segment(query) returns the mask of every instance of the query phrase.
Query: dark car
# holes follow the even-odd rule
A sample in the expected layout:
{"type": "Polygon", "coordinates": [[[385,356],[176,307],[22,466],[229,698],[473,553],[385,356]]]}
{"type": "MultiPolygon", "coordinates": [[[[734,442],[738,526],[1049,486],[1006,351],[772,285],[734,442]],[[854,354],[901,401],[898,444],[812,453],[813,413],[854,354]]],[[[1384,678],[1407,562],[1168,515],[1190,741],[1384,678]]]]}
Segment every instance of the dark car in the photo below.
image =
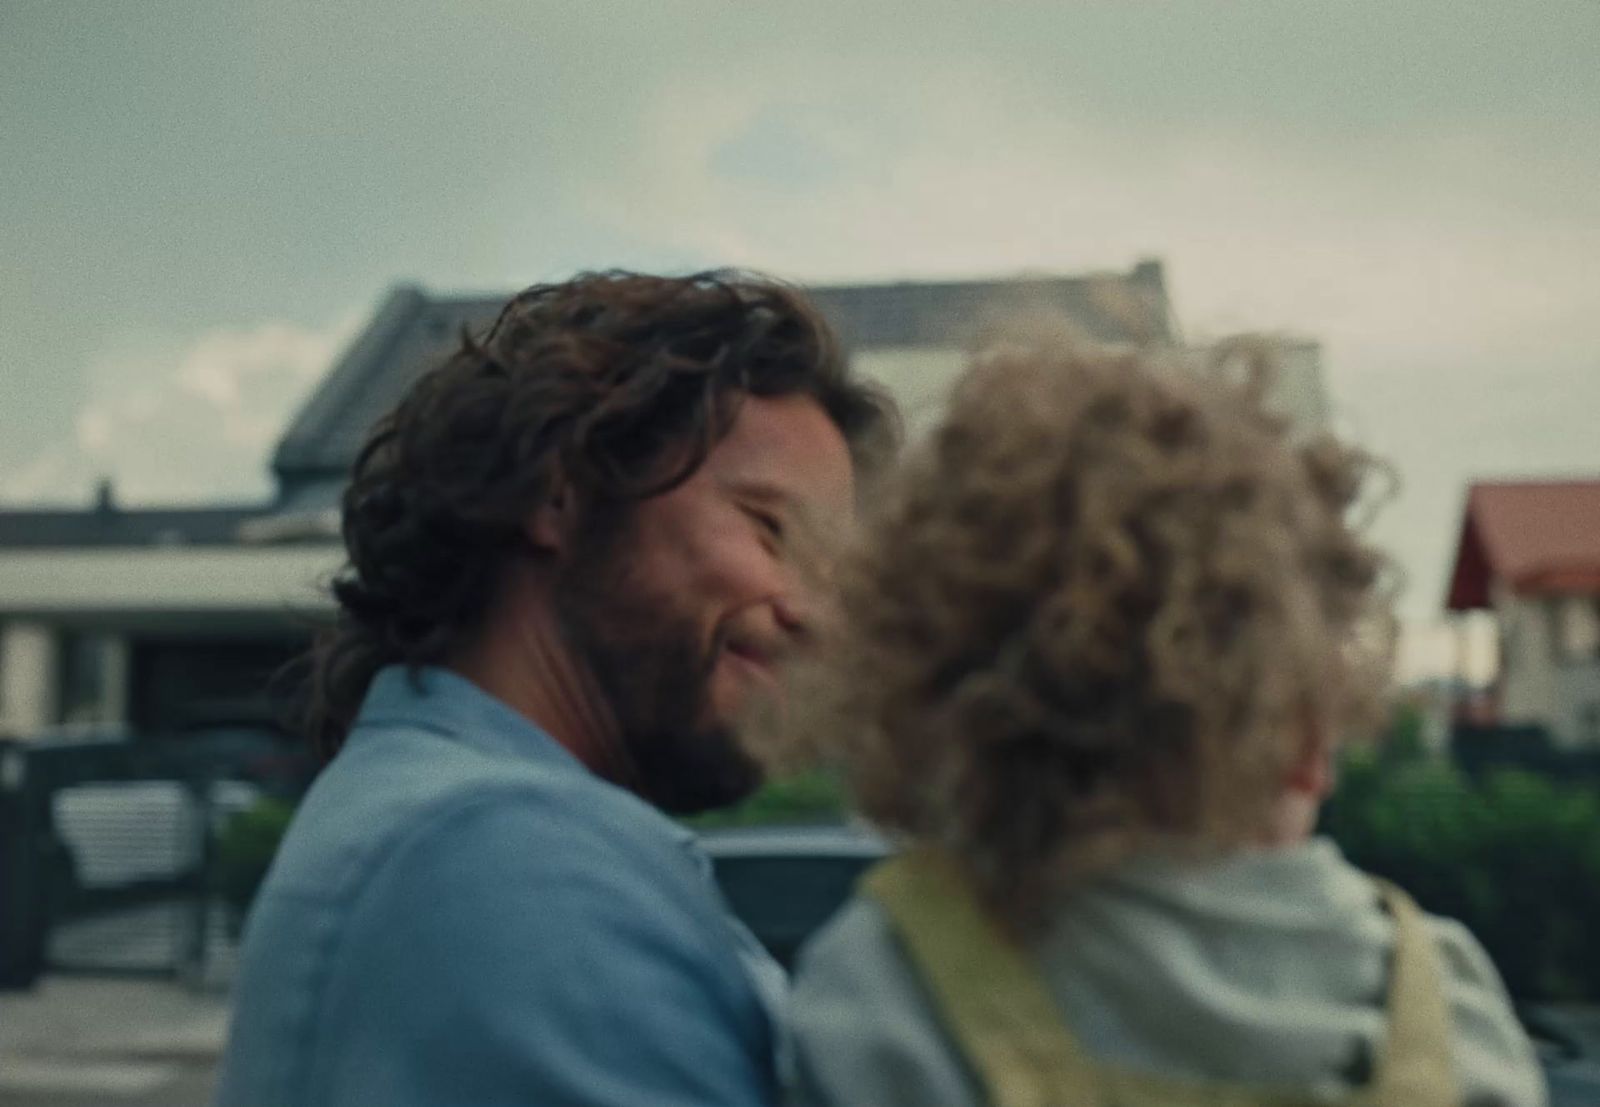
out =
{"type": "MultiPolygon", "coordinates": [[[[826,922],[850,894],[859,874],[890,851],[886,841],[868,830],[847,826],[784,826],[703,832],[700,840],[712,860],[717,878],[733,910],[781,964],[790,969],[803,942],[826,922]]],[[[1593,1107],[1600,1104],[1600,1016],[1592,1028],[1577,1026],[1573,1020],[1547,1005],[1517,1007],[1547,1075],[1551,1107],[1593,1107]]]]}
{"type": "Polygon", "coordinates": [[[833,914],[850,894],[860,873],[889,852],[884,839],[863,829],[834,825],[765,827],[706,831],[700,840],[712,860],[719,883],[732,908],[779,962],[791,969],[800,945],[833,914]]]}

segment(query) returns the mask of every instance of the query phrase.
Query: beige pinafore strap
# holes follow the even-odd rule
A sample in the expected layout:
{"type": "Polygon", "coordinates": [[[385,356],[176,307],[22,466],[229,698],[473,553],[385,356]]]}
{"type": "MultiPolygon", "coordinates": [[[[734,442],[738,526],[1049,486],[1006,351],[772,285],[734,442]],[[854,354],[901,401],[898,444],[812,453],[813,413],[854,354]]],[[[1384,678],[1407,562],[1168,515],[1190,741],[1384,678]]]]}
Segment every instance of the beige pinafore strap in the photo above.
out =
{"type": "Polygon", "coordinates": [[[1388,1003],[1388,1025],[1373,1081],[1353,1100],[1361,1107],[1389,1107],[1393,1105],[1416,1105],[1420,1107],[1456,1107],[1462,1100],[1454,1069],[1451,1046],[1453,1038],[1443,973],[1440,968],[1438,951],[1421,910],[1405,892],[1386,881],[1372,877],[1393,920],[1395,929],[1388,1003]]]}
{"type": "MultiPolygon", "coordinates": [[[[1164,1080],[1095,1064],[1076,1042],[1028,955],[983,910],[962,870],[945,854],[925,847],[875,866],[864,879],[865,890],[884,907],[916,971],[930,989],[938,1016],[977,1075],[993,1107],[1135,1107],[1163,1104],[1243,1107],[1311,1102],[1295,1091],[1164,1080]]],[[[1456,1107],[1461,1102],[1451,1067],[1449,1021],[1436,954],[1421,913],[1402,891],[1379,880],[1379,889],[1395,921],[1394,962],[1390,986],[1388,1031],[1372,1082],[1345,1102],[1352,1107],[1456,1107]]]]}
{"type": "Polygon", "coordinates": [[[1022,953],[988,918],[972,894],[968,880],[943,853],[917,849],[878,865],[863,878],[868,892],[885,908],[920,977],[930,987],[941,1021],[979,1077],[993,1107],[1057,1107],[1064,1104],[1098,1107],[1101,1103],[1091,1063],[1068,1032],[1055,1003],[1022,953]]]}

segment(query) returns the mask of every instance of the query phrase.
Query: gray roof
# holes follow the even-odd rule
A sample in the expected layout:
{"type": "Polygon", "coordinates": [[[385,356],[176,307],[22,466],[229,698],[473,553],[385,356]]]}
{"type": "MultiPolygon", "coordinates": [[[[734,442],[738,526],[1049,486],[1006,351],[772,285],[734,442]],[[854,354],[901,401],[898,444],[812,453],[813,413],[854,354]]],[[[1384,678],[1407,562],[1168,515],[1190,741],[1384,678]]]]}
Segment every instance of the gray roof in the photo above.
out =
{"type": "Polygon", "coordinates": [[[1128,274],[1100,274],[1072,277],[1027,277],[999,280],[819,287],[806,290],[851,350],[858,351],[887,348],[964,346],[993,314],[1016,310],[1047,310],[1068,316],[1098,340],[1115,341],[1133,337],[1125,308],[1148,314],[1138,325],[1154,337],[1173,338],[1161,268],[1158,262],[1143,262],[1128,274]],[[1112,290],[1133,291],[1141,295],[1118,302],[1112,290]]]}
{"type": "Polygon", "coordinates": [[[454,349],[463,327],[479,333],[493,323],[509,295],[433,298],[415,286],[399,286],[389,293],[372,320],[336,362],[328,377],[299,413],[276,449],[272,465],[286,497],[309,480],[343,475],[349,470],[372,425],[398,403],[413,381],[454,349]]]}
{"type": "MultiPolygon", "coordinates": [[[[1127,339],[1135,326],[1151,338],[1174,338],[1160,262],[1144,261],[1125,274],[817,287],[807,290],[851,350],[964,345],[989,312],[1010,308],[1062,312],[1099,339],[1127,339]],[[1147,316],[1130,327],[1128,305],[1147,316]],[[1104,295],[1108,288],[1132,294],[1120,298],[1104,295]]],[[[371,322],[336,363],[326,381],[297,416],[278,447],[272,463],[285,498],[308,484],[344,477],[373,424],[396,405],[412,381],[452,351],[463,327],[478,333],[490,325],[510,295],[434,297],[413,285],[392,289],[371,322]]]]}
{"type": "Polygon", "coordinates": [[[223,546],[237,544],[241,526],[272,511],[272,504],[199,508],[124,510],[108,506],[79,510],[0,510],[0,550],[173,546],[223,546]]]}

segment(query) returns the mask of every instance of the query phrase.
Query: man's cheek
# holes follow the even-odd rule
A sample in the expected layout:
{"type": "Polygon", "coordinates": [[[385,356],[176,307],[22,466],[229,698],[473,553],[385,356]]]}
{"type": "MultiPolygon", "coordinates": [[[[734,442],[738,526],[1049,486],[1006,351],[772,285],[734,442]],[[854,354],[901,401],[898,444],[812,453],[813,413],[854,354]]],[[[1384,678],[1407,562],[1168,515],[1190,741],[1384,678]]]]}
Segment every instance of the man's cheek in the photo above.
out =
{"type": "Polygon", "coordinates": [[[728,722],[739,710],[754,683],[753,675],[745,670],[744,662],[724,650],[710,671],[704,690],[706,703],[717,722],[728,722]]]}

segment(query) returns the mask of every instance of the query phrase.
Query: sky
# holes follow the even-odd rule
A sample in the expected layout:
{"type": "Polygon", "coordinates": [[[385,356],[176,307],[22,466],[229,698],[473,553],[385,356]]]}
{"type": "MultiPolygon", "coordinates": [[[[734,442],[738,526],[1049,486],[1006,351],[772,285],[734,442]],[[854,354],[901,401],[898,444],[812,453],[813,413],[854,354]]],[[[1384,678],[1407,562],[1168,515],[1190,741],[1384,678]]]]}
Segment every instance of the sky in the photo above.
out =
{"type": "Polygon", "coordinates": [[[257,500],[271,493],[266,461],[277,435],[390,286],[403,280],[443,292],[497,292],[599,266],[676,270],[732,263],[814,283],[1124,270],[1143,257],[1160,258],[1182,332],[1195,341],[1245,328],[1292,332],[1320,340],[1337,427],[1393,462],[1404,484],[1374,527],[1405,569],[1414,669],[1440,660],[1447,641],[1435,627],[1468,482],[1476,478],[1600,473],[1600,0],[1340,0],[1151,0],[763,4],[370,0],[363,3],[4,0],[0,23],[0,505],[82,504],[103,474],[125,504],[257,500]]]}

